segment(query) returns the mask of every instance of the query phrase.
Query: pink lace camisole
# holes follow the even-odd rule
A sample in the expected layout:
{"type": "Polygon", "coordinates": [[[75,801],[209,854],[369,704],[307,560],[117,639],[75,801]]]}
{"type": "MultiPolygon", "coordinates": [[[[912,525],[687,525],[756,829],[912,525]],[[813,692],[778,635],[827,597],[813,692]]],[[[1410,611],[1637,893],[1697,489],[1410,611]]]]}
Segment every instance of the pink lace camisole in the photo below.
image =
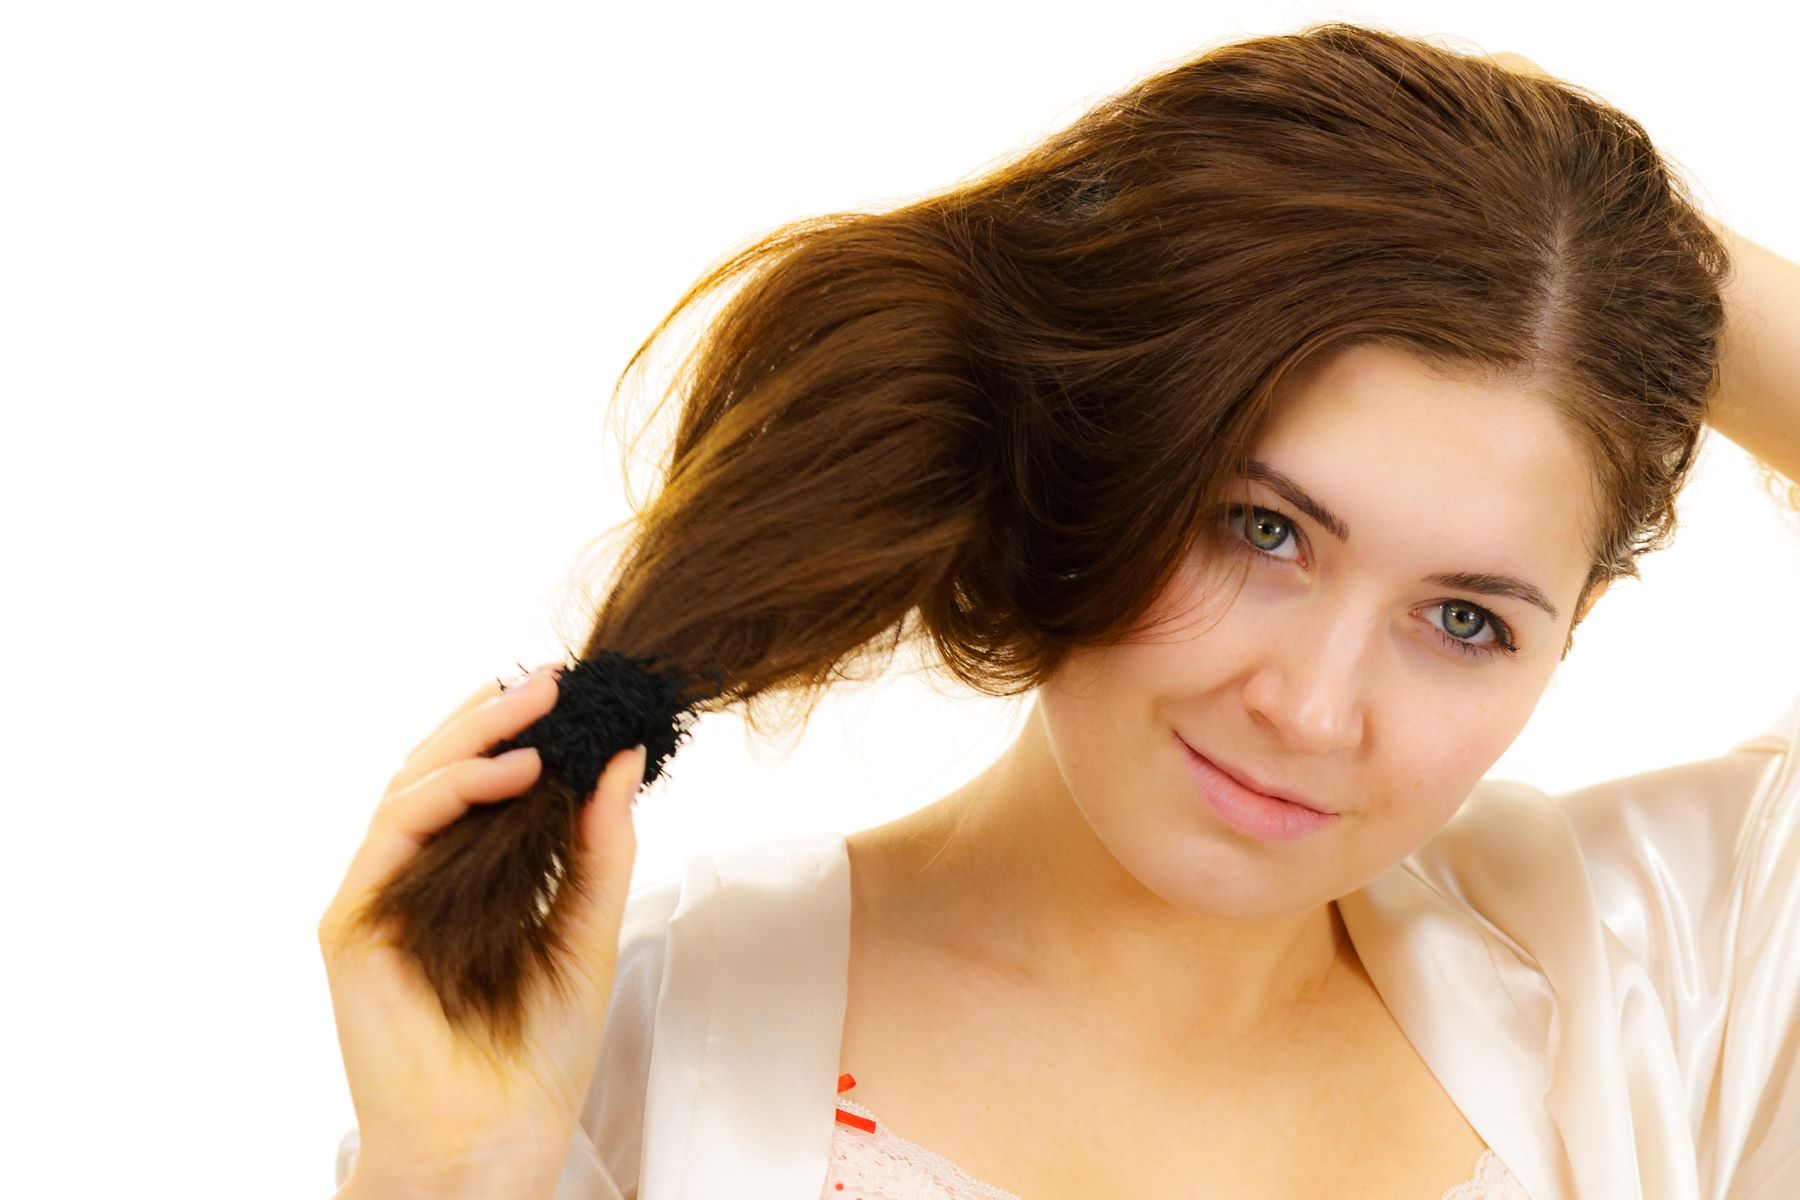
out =
{"type": "MultiPolygon", "coordinates": [[[[975,1178],[951,1161],[922,1146],[895,1135],[867,1109],[840,1095],[830,1151],[829,1167],[820,1200],[1022,1200],[1017,1195],[975,1178]]],[[[1437,1200],[1530,1200],[1520,1183],[1495,1152],[1488,1148],[1477,1159],[1470,1179],[1447,1188],[1437,1200]]],[[[839,1093],[855,1085],[853,1077],[847,1074],[839,1077],[839,1093]]]]}

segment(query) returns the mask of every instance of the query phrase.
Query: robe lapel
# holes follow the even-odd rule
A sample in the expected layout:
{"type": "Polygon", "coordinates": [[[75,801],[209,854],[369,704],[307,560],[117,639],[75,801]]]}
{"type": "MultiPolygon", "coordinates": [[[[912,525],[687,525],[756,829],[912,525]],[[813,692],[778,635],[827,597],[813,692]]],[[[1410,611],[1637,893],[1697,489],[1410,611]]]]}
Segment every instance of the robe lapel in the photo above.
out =
{"type": "Polygon", "coordinates": [[[667,926],[666,958],[658,997],[645,1108],[644,1147],[638,1200],[717,1200],[724,1197],[812,1200],[826,1176],[834,1116],[839,1051],[846,1008],[850,904],[848,860],[841,831],[813,833],[693,856],[685,866],[680,898],[667,926]]]}
{"type": "Polygon", "coordinates": [[[1690,1132],[1680,1118],[1682,1088],[1660,1003],[1649,987],[1614,986],[1636,969],[1601,919],[1574,833],[1549,795],[1521,783],[1484,780],[1450,824],[1409,858],[1338,903],[1348,932],[1373,982],[1409,1039],[1473,1126],[1516,1174],[1534,1200],[1627,1196],[1656,1200],[1690,1200],[1699,1194],[1690,1132]]]}

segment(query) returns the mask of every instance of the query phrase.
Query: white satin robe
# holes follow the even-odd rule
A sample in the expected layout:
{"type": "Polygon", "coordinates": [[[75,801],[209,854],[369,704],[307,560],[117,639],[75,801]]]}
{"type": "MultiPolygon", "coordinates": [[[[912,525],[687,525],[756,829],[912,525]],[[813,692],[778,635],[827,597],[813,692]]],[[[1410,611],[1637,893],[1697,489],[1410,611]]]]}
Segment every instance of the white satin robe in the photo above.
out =
{"type": "MultiPolygon", "coordinates": [[[[1800,698],[1762,733],[1722,756],[1552,796],[1522,783],[1484,779],[1445,828],[1401,863],[1337,903],[1364,967],[1405,1033],[1462,1112],[1537,1200],[1800,1200],[1800,698]],[[1746,776],[1740,752],[1767,762],[1746,776]]],[[[554,1196],[559,1200],[816,1200],[826,1175],[847,992],[850,892],[843,834],[820,832],[692,856],[680,876],[639,885],[631,894],[596,1075],[554,1196]]],[[[340,1142],[336,1175],[341,1185],[357,1145],[354,1128],[340,1142]]]]}

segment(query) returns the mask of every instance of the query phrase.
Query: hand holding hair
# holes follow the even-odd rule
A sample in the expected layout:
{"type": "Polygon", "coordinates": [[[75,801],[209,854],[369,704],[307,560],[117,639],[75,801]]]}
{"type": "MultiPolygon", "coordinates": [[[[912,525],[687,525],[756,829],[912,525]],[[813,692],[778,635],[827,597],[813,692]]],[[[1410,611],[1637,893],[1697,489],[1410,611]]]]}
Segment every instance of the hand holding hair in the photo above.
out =
{"type": "Polygon", "coordinates": [[[414,750],[392,780],[318,930],[362,1143],[351,1178],[371,1194],[531,1194],[555,1177],[591,1083],[615,972],[618,937],[637,845],[629,805],[684,735],[674,673],[652,673],[650,663],[604,652],[566,667],[538,669],[510,690],[485,684],[414,750]]]}

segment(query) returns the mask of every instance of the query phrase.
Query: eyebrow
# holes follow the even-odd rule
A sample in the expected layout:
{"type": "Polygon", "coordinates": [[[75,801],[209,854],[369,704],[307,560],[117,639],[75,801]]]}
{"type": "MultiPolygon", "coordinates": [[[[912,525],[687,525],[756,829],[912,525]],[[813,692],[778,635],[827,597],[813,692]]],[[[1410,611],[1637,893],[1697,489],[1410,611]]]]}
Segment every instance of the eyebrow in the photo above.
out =
{"type": "MultiPolygon", "coordinates": [[[[1558,616],[1556,608],[1541,589],[1514,576],[1481,572],[1451,572],[1428,575],[1422,581],[1471,592],[1517,599],[1543,610],[1554,621],[1558,616]]],[[[1266,486],[1280,495],[1341,542],[1349,541],[1350,531],[1347,523],[1307,492],[1296,482],[1263,462],[1251,459],[1247,464],[1245,476],[1266,486]]]]}

